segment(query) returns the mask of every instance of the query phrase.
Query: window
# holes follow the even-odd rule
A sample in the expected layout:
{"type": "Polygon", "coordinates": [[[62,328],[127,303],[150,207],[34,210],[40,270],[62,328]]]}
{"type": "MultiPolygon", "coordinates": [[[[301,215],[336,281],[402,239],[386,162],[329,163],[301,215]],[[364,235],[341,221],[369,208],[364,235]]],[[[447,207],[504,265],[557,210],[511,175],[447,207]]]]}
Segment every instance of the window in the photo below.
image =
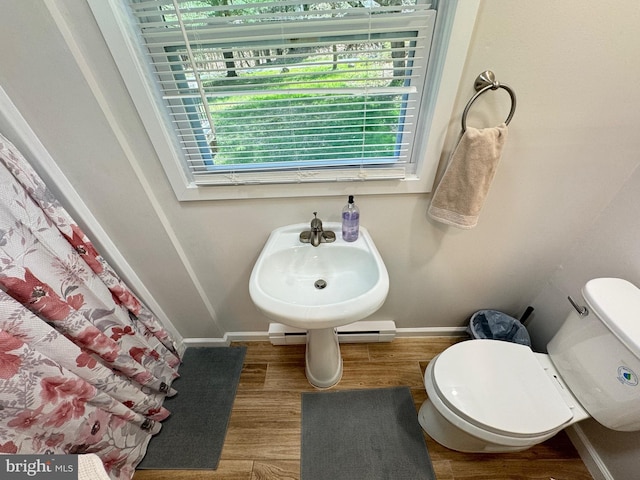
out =
{"type": "Polygon", "coordinates": [[[89,0],[92,9],[153,141],[152,128],[162,133],[164,145],[156,146],[162,161],[169,149],[172,158],[162,162],[175,188],[206,189],[212,186],[383,180],[399,180],[418,175],[424,161],[425,144],[439,83],[438,63],[446,46],[445,35],[437,30],[450,31],[456,9],[451,1],[429,2],[422,0],[366,0],[344,1],[302,0],[117,0],[89,0]],[[139,95],[142,78],[145,95],[139,95]]]}

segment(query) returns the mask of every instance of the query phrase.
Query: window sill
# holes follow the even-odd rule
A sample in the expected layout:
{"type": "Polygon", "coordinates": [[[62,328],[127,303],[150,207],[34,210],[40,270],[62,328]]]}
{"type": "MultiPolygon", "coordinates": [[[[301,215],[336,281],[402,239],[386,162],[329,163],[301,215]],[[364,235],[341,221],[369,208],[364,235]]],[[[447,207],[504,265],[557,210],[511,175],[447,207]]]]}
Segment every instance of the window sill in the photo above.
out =
{"type": "Polygon", "coordinates": [[[359,195],[374,194],[382,195],[387,194],[399,194],[428,193],[432,188],[431,182],[427,185],[417,177],[409,177],[402,180],[353,181],[337,182],[277,184],[213,186],[190,185],[179,191],[175,189],[179,201],[226,200],[237,199],[270,198],[311,197],[334,196],[349,194],[359,195]]]}

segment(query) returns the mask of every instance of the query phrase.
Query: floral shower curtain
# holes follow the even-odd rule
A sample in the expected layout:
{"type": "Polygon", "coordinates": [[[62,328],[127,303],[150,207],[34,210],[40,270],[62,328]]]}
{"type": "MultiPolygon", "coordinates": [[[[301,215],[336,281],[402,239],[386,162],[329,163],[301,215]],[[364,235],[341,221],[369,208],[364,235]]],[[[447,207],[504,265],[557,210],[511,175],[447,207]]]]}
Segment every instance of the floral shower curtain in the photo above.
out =
{"type": "Polygon", "coordinates": [[[112,480],[130,478],[145,452],[149,440],[169,413],[162,405],[165,397],[177,393],[171,388],[180,360],[176,345],[151,312],[139,301],[94,248],[89,240],[54,197],[17,149],[0,134],[0,454],[98,454],[112,480]]]}

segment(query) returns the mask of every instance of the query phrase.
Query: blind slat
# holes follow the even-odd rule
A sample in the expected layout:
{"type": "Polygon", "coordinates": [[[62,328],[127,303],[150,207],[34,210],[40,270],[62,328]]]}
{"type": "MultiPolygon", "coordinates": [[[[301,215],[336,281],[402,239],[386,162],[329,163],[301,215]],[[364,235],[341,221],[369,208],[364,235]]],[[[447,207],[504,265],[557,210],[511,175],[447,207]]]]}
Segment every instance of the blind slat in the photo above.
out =
{"type": "MultiPolygon", "coordinates": [[[[338,2],[332,2],[325,0],[273,0],[260,2],[264,7],[283,6],[321,5],[331,3],[340,3],[338,2]]],[[[136,0],[131,2],[131,7],[133,11],[148,9],[157,9],[163,7],[168,7],[173,8],[173,0],[136,0]]],[[[218,8],[202,2],[195,2],[187,0],[179,0],[178,3],[181,8],[186,10],[190,9],[197,9],[208,10],[212,8],[218,8]],[[199,7],[193,6],[199,3],[203,4],[199,7]],[[184,8],[186,4],[188,8],[184,8]]],[[[248,1],[243,3],[238,0],[234,0],[233,6],[250,5],[256,6],[255,2],[248,1]]],[[[419,4],[431,9],[432,2],[423,2],[419,4]]],[[[400,5],[402,2],[398,2],[400,5]]]]}
{"type": "MultiPolygon", "coordinates": [[[[365,96],[372,95],[405,95],[417,92],[415,87],[407,88],[376,88],[368,89],[364,88],[352,89],[345,88],[335,89],[319,89],[315,88],[301,89],[297,89],[289,88],[279,93],[281,96],[284,92],[289,95],[320,95],[329,91],[333,94],[352,95],[360,95],[365,96]]],[[[253,95],[257,96],[266,95],[277,95],[271,91],[259,90],[257,91],[221,91],[215,94],[216,97],[230,97],[248,95],[253,95]]],[[[178,99],[182,100],[189,99],[200,99],[200,94],[178,94],[176,95],[164,95],[163,99],[167,100],[178,99]]],[[[208,94],[206,88],[204,91],[205,95],[214,97],[208,94]]],[[[241,102],[235,102],[236,105],[241,102]]]]}
{"type": "MultiPolygon", "coordinates": [[[[336,2],[305,0],[281,0],[269,2],[236,2],[227,4],[195,6],[195,2],[178,2],[180,11],[193,21],[210,18],[214,16],[221,18],[234,18],[239,17],[252,20],[256,18],[289,18],[304,15],[317,15],[327,12],[333,15],[357,14],[373,12],[377,14],[402,11],[413,12],[417,10],[431,10],[431,3],[414,3],[410,4],[399,2],[395,4],[383,6],[374,2],[346,7],[345,2],[336,2]],[[263,13],[250,15],[237,13],[245,10],[253,12],[262,9],[263,13]],[[332,6],[339,5],[338,9],[332,6]]],[[[132,3],[132,13],[139,17],[147,17],[160,14],[171,15],[175,10],[173,1],[159,2],[138,2],[132,3]]]]}
{"type": "MultiPolygon", "coordinates": [[[[369,44],[374,40],[382,40],[390,42],[396,42],[413,40],[417,41],[425,40],[427,36],[416,33],[416,26],[406,25],[389,27],[386,32],[378,31],[375,35],[380,38],[372,38],[353,32],[340,31],[336,32],[310,30],[306,33],[297,31],[295,36],[279,30],[276,38],[277,42],[257,46],[246,38],[244,42],[234,45],[228,43],[226,38],[219,34],[215,37],[207,38],[201,37],[196,41],[190,43],[199,45],[198,52],[205,53],[217,50],[223,47],[228,51],[236,53],[244,51],[256,50],[261,47],[273,49],[294,47],[295,48],[324,47],[326,48],[347,43],[352,46],[369,44]],[[321,37],[317,37],[320,32],[325,34],[321,37]]],[[[158,48],[169,49],[185,45],[183,36],[173,35],[174,39],[156,40],[148,36],[144,37],[147,47],[153,49],[158,48]],[[179,37],[179,42],[174,40],[179,37]]],[[[163,57],[167,55],[166,51],[155,52],[151,50],[150,55],[163,57]]],[[[393,47],[387,47],[387,50],[393,50],[393,47]]],[[[254,31],[255,36],[259,31],[254,31]]]]}

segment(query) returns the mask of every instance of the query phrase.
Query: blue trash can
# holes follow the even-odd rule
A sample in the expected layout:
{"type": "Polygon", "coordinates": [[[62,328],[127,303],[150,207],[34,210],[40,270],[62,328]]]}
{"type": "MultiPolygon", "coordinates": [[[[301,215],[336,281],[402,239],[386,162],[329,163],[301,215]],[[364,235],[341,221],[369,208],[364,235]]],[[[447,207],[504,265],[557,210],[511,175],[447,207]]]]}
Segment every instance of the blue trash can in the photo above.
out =
{"type": "Polygon", "coordinates": [[[526,328],[520,321],[502,312],[491,310],[480,310],[472,315],[467,331],[473,339],[490,339],[501,340],[524,345],[531,347],[531,342],[530,337],[526,328]]]}

